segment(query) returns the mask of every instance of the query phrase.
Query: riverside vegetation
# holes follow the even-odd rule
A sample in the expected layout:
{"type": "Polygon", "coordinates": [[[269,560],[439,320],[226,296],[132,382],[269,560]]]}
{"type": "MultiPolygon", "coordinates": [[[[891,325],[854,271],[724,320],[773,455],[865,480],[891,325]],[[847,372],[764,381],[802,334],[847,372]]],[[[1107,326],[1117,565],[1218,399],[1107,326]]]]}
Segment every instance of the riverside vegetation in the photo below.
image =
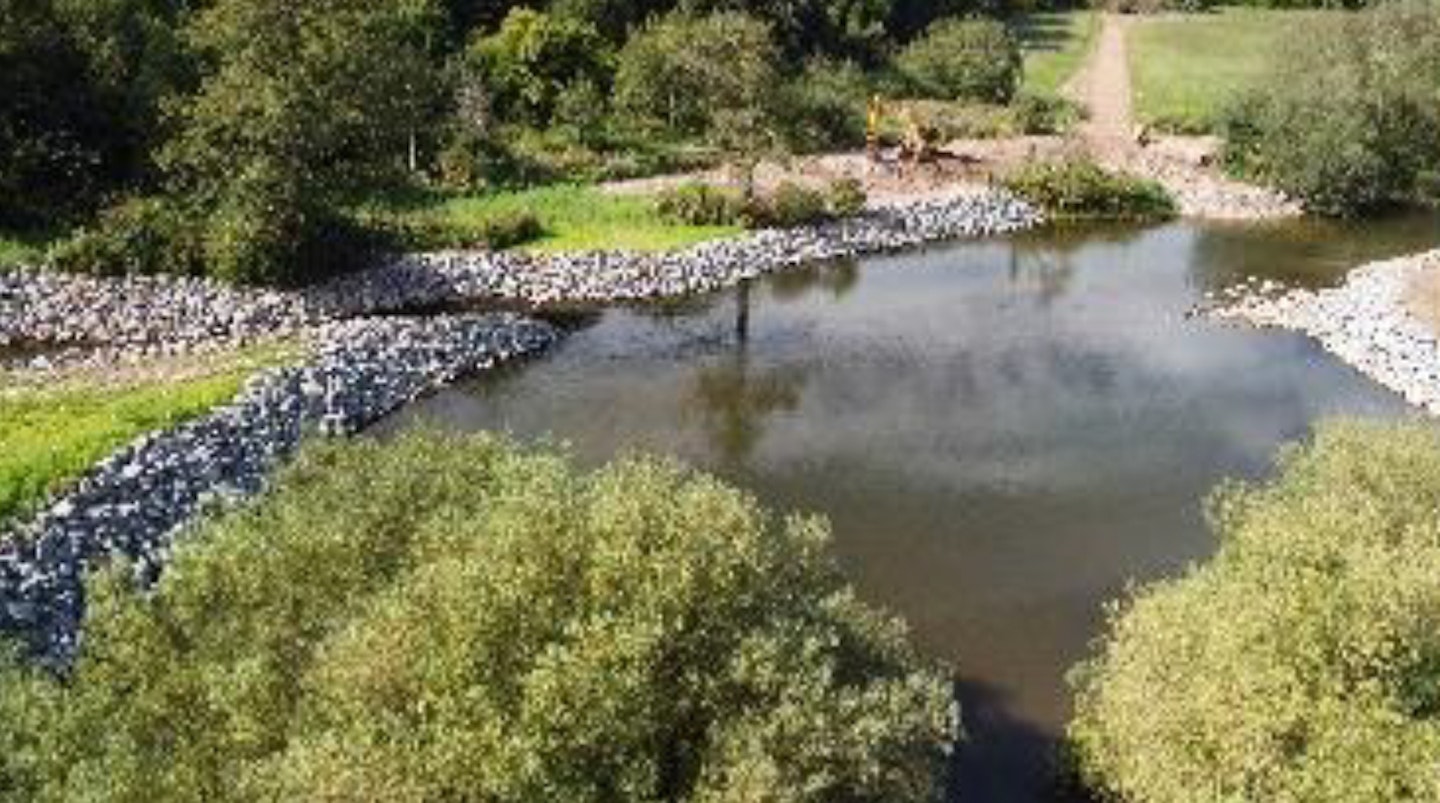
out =
{"type": "Polygon", "coordinates": [[[949,678],[917,657],[900,624],[859,602],[830,561],[825,523],[809,517],[776,517],[736,490],[667,462],[632,457],[594,472],[578,473],[561,454],[523,451],[488,435],[458,441],[414,435],[389,445],[366,442],[312,447],[288,470],[270,498],[211,523],[178,547],[172,566],[150,593],[136,589],[124,565],[93,577],[84,648],[66,678],[15,665],[0,673],[0,799],[29,802],[94,798],[166,801],[288,799],[417,801],[480,797],[488,800],[879,801],[932,799],[958,728],[949,678]]]}
{"type": "Polygon", "coordinates": [[[1288,450],[1280,460],[1278,480],[1258,486],[1228,485],[1210,502],[1211,516],[1221,541],[1219,555],[1178,579],[1140,589],[1114,610],[1099,656],[1075,674],[1077,716],[1069,731],[1079,769],[1093,787],[1137,803],[1178,803],[1196,800],[1298,800],[1327,803],[1440,799],[1440,627],[1440,520],[1440,438],[1431,426],[1339,423],[1321,429],[1310,444],[1288,450]]]}

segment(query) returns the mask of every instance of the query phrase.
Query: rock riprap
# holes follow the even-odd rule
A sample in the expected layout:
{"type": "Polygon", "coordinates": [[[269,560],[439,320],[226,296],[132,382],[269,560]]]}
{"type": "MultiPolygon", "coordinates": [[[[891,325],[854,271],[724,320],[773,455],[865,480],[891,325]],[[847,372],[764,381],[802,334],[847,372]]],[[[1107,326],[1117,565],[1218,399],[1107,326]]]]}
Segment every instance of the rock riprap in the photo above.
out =
{"type": "Polygon", "coordinates": [[[1440,250],[1376,263],[1353,270],[1341,286],[1326,289],[1279,292],[1272,287],[1256,292],[1241,292],[1233,299],[1207,311],[1210,318],[1299,331],[1316,339],[1326,350],[1430,414],[1440,416],[1440,343],[1431,329],[1407,310],[1407,297],[1418,273],[1440,270],[1440,250]]]}
{"type": "Polygon", "coordinates": [[[669,253],[599,252],[549,255],[478,251],[410,255],[297,292],[264,291],[230,287],[205,279],[150,277],[103,279],[61,275],[30,270],[0,272],[0,364],[7,348],[28,363],[35,360],[27,346],[70,347],[59,353],[47,348],[43,364],[118,359],[114,349],[166,353],[222,343],[246,342],[356,316],[493,300],[515,301],[533,305],[644,299],[713,291],[759,275],[811,262],[904,249],[940,240],[1007,233],[1037,224],[1041,218],[1031,206],[1001,191],[973,189],[953,194],[875,206],[859,217],[810,227],[764,231],[669,253]]]}
{"type": "Polygon", "coordinates": [[[264,371],[251,379],[233,402],[192,423],[143,437],[100,463],[38,516],[5,536],[0,546],[0,631],[20,636],[40,659],[61,663],[73,654],[83,609],[83,576],[98,563],[124,555],[146,579],[156,577],[178,532],[209,504],[245,498],[260,491],[274,466],[298,447],[305,433],[350,434],[422,394],[456,378],[548,347],[558,335],[549,325],[508,313],[420,318],[357,319],[325,326],[314,358],[305,366],[264,371]]]}

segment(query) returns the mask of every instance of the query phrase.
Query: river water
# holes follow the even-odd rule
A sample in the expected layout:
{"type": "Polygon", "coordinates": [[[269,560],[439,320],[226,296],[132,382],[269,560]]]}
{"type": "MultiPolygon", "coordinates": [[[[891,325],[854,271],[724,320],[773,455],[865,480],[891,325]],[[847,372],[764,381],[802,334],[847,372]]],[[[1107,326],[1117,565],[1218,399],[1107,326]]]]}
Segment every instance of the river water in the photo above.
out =
{"type": "Polygon", "coordinates": [[[1201,511],[1208,490],[1225,477],[1262,477],[1278,444],[1303,436],[1317,419],[1339,415],[1407,415],[1399,400],[1295,334],[1231,329],[1185,315],[1205,293],[1253,276],[1323,286],[1362,262],[1428,248],[1440,241],[1440,221],[1410,217],[1357,226],[1310,223],[1248,226],[1181,223],[1161,227],[1044,231],[778,275],[714,296],[570,316],[573,333],[550,356],[440,393],[384,423],[382,432],[423,425],[462,431],[487,429],[567,443],[588,464],[634,449],[674,454],[751,489],[773,507],[821,512],[832,521],[837,554],[862,595],[904,617],[922,649],[955,665],[969,740],[957,756],[953,798],[967,801],[1054,800],[1048,766],[1069,709],[1063,673],[1085,655],[1102,622],[1102,606],[1131,583],[1172,575],[1215,548],[1201,511]]]}

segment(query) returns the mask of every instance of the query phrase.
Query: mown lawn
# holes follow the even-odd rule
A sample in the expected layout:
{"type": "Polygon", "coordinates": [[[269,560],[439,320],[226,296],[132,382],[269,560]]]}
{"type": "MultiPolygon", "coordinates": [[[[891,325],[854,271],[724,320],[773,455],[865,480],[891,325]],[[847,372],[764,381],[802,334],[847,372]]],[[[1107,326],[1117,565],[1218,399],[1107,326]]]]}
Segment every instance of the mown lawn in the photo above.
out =
{"type": "Polygon", "coordinates": [[[1100,16],[1092,11],[1078,11],[1037,13],[1026,16],[1019,25],[1024,61],[1023,90],[1042,95],[1057,95],[1060,89],[1080,68],[1094,45],[1099,29],[1100,16]]]}
{"type": "Polygon", "coordinates": [[[16,386],[0,376],[0,529],[9,518],[31,511],[51,494],[82,475],[89,467],[145,432],[171,427],[198,416],[234,398],[246,378],[258,368],[293,360],[293,346],[264,346],[225,359],[223,369],[209,375],[179,380],[154,378],[113,385],[84,380],[63,382],[57,387],[16,386]]]}
{"type": "Polygon", "coordinates": [[[1154,19],[1139,19],[1130,29],[1129,51],[1136,96],[1136,112],[1140,120],[1161,130],[1184,133],[1202,133],[1213,131],[1220,114],[1233,97],[1262,80],[1284,37],[1300,22],[1315,15],[1338,12],[1310,11],[1284,11],[1238,8],[1226,8],[1216,13],[1166,16],[1154,19]]]}
{"type": "Polygon", "coordinates": [[[580,250],[620,249],[646,251],[674,249],[740,233],[740,227],[677,225],[661,219],[653,210],[654,200],[646,196],[610,195],[592,187],[566,185],[447,199],[439,202],[439,209],[430,209],[458,222],[529,211],[539,216],[544,233],[539,240],[526,244],[522,248],[550,252],[580,250]]]}

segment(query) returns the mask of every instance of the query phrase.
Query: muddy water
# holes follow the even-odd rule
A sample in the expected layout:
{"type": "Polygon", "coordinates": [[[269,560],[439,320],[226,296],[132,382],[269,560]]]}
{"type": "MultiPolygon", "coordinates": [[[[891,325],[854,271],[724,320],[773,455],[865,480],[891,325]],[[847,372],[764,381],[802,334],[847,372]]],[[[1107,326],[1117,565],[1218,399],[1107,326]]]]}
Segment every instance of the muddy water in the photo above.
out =
{"type": "Polygon", "coordinates": [[[1309,285],[1336,281],[1350,265],[1429,247],[1440,239],[1436,220],[1410,218],[1359,227],[1300,224],[1254,227],[1178,224],[1160,228],[1051,232],[824,267],[765,280],[738,291],[661,306],[604,310],[576,323],[577,331],[551,355],[535,363],[460,387],[413,406],[382,428],[392,431],[426,422],[457,430],[491,429],[569,442],[582,460],[600,461],[629,448],[673,453],[742,484],[775,506],[824,512],[833,522],[838,554],[864,596],[904,616],[922,648],[955,664],[970,741],[957,758],[955,800],[1014,801],[1054,799],[1048,788],[1048,758],[1068,712],[1063,676],[1097,632],[1102,604],[1130,582],[1170,575],[1214,549],[1201,515],[1206,491],[1225,476],[1261,476],[1278,444],[1304,435],[1315,420],[1332,415],[1403,416],[1398,400],[1293,334],[1231,330],[1185,316],[1203,293],[1253,275],[1309,285]]]}

